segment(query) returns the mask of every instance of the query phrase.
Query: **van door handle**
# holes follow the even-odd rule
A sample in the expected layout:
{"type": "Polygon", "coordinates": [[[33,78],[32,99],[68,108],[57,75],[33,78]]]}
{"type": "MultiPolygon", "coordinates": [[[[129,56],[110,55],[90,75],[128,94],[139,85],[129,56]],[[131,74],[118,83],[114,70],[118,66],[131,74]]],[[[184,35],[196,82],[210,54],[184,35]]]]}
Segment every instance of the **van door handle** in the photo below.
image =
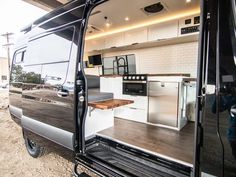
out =
{"type": "Polygon", "coordinates": [[[69,96],[69,92],[67,91],[61,91],[61,90],[57,92],[57,95],[60,97],[65,97],[69,96]]]}

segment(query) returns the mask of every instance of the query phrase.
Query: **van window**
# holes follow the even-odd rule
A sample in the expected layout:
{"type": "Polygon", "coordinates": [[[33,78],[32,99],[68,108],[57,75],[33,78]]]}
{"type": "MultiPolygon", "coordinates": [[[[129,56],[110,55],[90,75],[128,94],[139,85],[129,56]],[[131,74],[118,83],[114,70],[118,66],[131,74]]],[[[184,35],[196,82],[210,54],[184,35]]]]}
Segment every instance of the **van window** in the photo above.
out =
{"type": "Polygon", "coordinates": [[[25,65],[44,64],[49,63],[62,62],[69,61],[70,56],[70,52],[72,44],[72,40],[74,31],[74,27],[71,27],[66,29],[49,34],[39,38],[33,40],[29,42],[26,55],[25,65]]]}
{"type": "Polygon", "coordinates": [[[7,76],[6,75],[2,75],[2,80],[7,80],[7,76]]]}
{"type": "Polygon", "coordinates": [[[15,55],[14,63],[17,63],[15,64],[23,62],[24,60],[25,51],[20,51],[22,52],[17,52],[15,55]]]}

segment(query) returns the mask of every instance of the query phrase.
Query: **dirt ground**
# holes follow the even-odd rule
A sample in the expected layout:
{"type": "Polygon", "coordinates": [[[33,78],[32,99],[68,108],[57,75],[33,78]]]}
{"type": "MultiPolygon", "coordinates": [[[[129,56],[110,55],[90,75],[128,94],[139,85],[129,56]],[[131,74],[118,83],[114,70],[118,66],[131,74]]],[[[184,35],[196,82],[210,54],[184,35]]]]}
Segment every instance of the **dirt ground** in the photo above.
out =
{"type": "MultiPolygon", "coordinates": [[[[65,159],[54,153],[50,153],[37,159],[35,159],[28,155],[28,154],[23,141],[21,128],[13,121],[11,119],[7,108],[8,102],[8,95],[7,91],[0,90],[0,177],[55,177],[53,176],[62,177],[68,177],[72,176],[73,163],[65,159]]],[[[95,176],[91,172],[90,175],[95,176]]]]}

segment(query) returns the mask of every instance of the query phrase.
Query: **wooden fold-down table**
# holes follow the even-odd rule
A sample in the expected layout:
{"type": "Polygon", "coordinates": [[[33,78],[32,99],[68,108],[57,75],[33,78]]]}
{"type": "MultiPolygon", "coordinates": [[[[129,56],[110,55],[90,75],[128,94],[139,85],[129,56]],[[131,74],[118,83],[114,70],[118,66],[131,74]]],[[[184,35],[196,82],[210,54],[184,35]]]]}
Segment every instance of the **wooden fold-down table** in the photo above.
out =
{"type": "Polygon", "coordinates": [[[118,108],[117,107],[123,106],[134,103],[134,101],[132,100],[116,99],[112,99],[110,100],[101,101],[95,102],[89,102],[88,105],[89,106],[93,108],[105,110],[108,109],[118,108]]]}
{"type": "Polygon", "coordinates": [[[89,108],[85,123],[85,135],[86,139],[87,139],[92,136],[93,136],[98,132],[114,126],[114,109],[118,107],[123,106],[134,103],[135,102],[131,100],[115,99],[111,99],[109,100],[93,102],[89,102],[88,104],[89,108]]]}

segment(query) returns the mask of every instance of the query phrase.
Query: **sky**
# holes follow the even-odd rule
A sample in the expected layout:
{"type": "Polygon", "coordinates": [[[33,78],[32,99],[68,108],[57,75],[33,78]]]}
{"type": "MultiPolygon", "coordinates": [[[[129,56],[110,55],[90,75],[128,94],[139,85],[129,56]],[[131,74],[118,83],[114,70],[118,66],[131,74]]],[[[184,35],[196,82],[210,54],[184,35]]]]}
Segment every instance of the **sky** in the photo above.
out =
{"type": "MultiPolygon", "coordinates": [[[[13,33],[15,34],[10,38],[10,43],[15,43],[19,34],[20,30],[29,24],[30,24],[35,20],[48,13],[44,10],[32,5],[21,0],[0,0],[0,35],[6,33],[6,32],[13,33]]],[[[0,36],[0,57],[7,57],[6,52],[6,48],[2,47],[2,45],[6,44],[6,38],[0,36]]]]}

